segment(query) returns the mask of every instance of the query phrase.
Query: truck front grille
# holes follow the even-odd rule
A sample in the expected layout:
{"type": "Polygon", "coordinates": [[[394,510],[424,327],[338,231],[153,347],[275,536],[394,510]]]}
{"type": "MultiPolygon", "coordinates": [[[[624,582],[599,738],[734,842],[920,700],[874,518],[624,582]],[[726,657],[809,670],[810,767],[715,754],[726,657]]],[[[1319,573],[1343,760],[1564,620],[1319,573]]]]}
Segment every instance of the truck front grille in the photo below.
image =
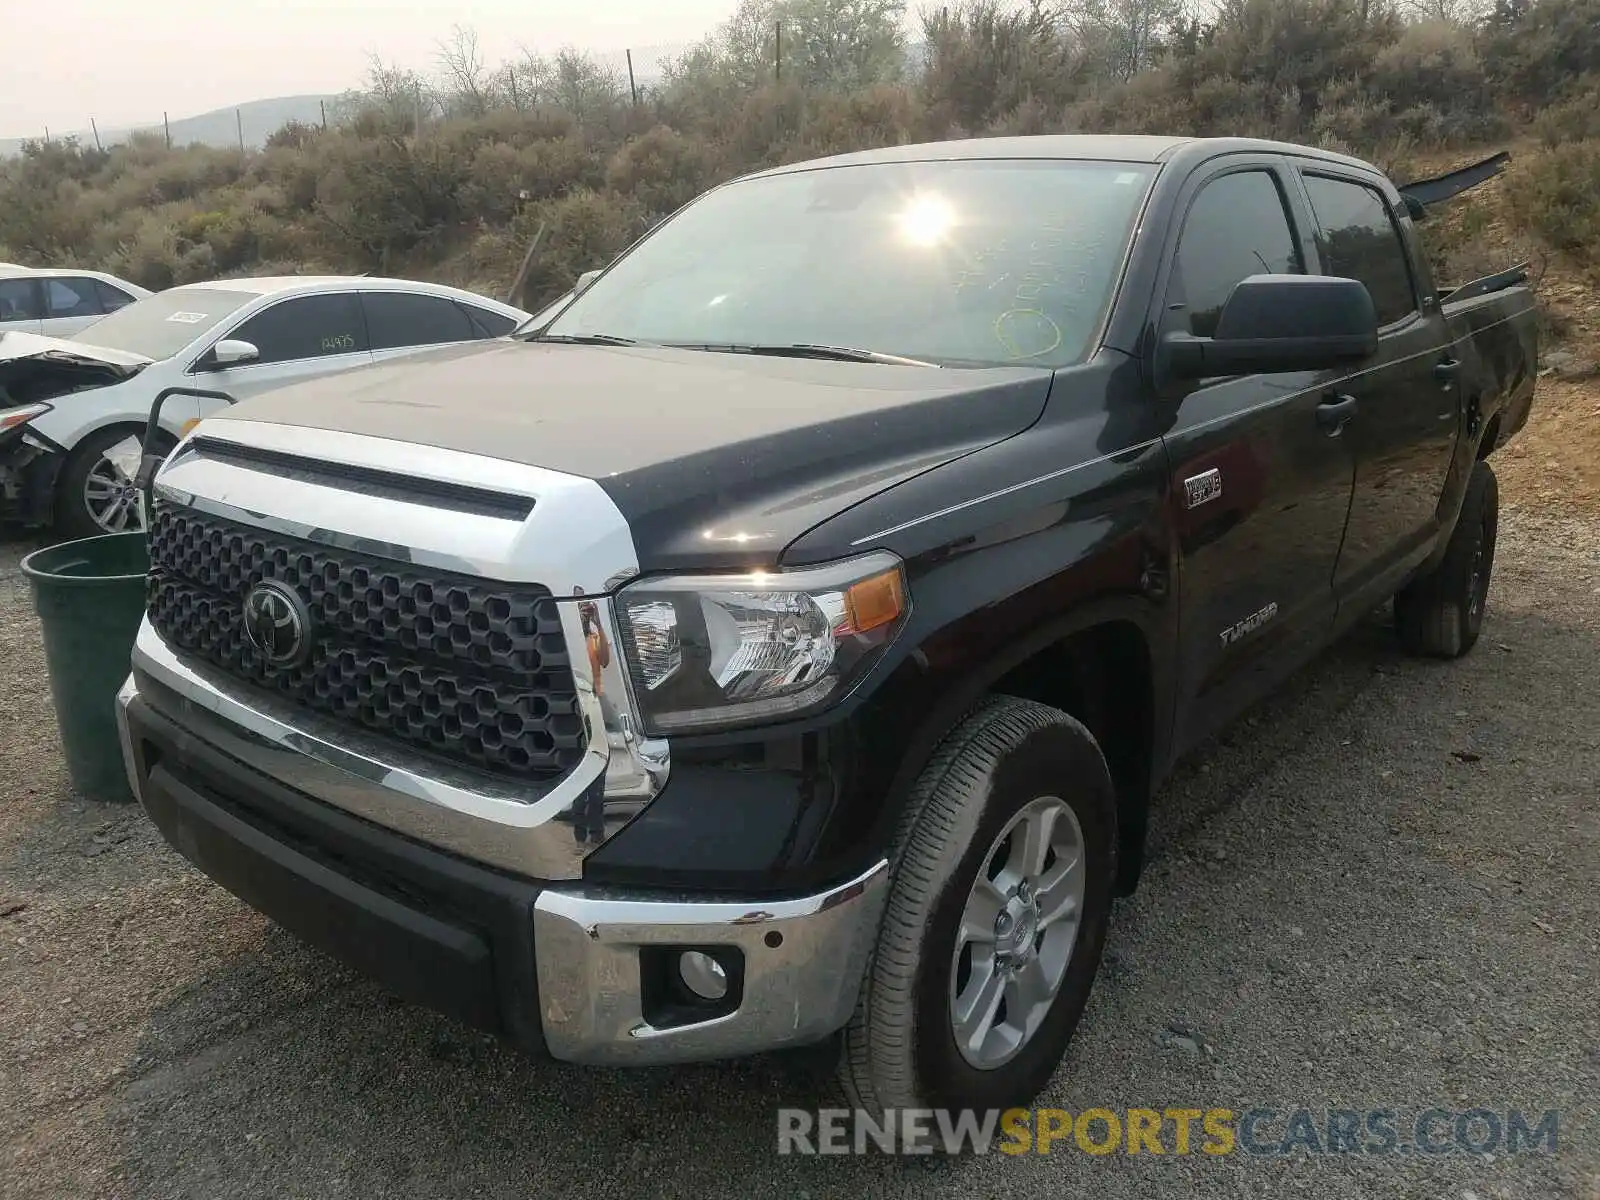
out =
{"type": "Polygon", "coordinates": [[[170,643],[235,676],[325,713],[448,758],[528,780],[550,779],[570,771],[582,757],[586,740],[558,610],[548,589],[535,584],[501,584],[459,576],[289,537],[163,502],[151,520],[148,610],[151,623],[170,643]],[[242,618],[245,596],[263,579],[293,587],[311,612],[311,651],[300,664],[281,668],[266,661],[245,635],[242,618]]]}

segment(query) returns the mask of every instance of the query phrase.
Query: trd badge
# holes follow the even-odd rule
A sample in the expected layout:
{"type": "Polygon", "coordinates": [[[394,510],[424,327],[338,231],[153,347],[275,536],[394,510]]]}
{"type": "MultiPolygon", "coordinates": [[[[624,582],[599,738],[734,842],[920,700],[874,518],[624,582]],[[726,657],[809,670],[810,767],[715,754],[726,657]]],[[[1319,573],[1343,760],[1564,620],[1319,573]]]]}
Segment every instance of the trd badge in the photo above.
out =
{"type": "Polygon", "coordinates": [[[1184,482],[1185,507],[1191,509],[1220,497],[1222,492],[1221,476],[1219,468],[1213,468],[1198,475],[1186,478],[1184,482]]]}

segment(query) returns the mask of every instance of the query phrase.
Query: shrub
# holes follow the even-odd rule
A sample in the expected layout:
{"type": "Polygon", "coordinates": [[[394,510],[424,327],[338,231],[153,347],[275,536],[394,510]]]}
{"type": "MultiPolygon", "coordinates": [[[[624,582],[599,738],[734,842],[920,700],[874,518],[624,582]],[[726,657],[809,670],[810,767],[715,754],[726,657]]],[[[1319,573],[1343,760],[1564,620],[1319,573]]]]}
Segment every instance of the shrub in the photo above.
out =
{"type": "Polygon", "coordinates": [[[1506,190],[1514,213],[1550,246],[1567,252],[1591,267],[1600,266],[1600,140],[1592,139],[1545,149],[1526,161],[1506,190]]]}
{"type": "Polygon", "coordinates": [[[1567,98],[1543,110],[1533,123],[1534,132],[1545,146],[1552,147],[1571,142],[1600,137],[1600,77],[1589,76],[1573,86],[1567,98]]]}
{"type": "Polygon", "coordinates": [[[922,21],[927,60],[919,84],[919,96],[936,120],[950,127],[976,132],[1005,119],[1027,103],[1035,113],[1060,108],[1075,96],[1082,72],[1051,17],[1039,6],[1016,9],[993,0],[968,0],[954,7],[928,13],[922,21]]]}
{"type": "Polygon", "coordinates": [[[523,289],[522,306],[530,309],[552,299],[573,285],[584,271],[605,266],[647,229],[647,217],[641,206],[622,196],[585,189],[523,209],[511,225],[511,243],[524,249],[542,227],[544,231],[535,259],[523,289]]]}
{"type": "Polygon", "coordinates": [[[606,170],[605,183],[610,190],[630,197],[652,215],[665,215],[674,211],[695,197],[713,181],[716,171],[715,159],[710,147],[700,140],[689,138],[666,126],[659,126],[627,143],[614,154],[606,170]]]}

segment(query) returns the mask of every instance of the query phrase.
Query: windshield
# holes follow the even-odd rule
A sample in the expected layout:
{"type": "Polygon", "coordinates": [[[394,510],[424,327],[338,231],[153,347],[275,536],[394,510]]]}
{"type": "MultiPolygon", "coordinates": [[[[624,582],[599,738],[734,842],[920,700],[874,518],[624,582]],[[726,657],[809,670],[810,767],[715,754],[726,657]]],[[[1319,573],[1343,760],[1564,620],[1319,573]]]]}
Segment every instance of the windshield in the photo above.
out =
{"type": "Polygon", "coordinates": [[[854,348],[954,365],[1068,365],[1087,354],[1120,269],[1153,165],[1055,160],[967,160],[863,165],[809,170],[745,180],[709,193],[664,224],[583,293],[543,333],[551,337],[609,336],[663,344],[726,347],[816,345],[854,348]]]}
{"type": "Polygon", "coordinates": [[[70,340],[143,355],[158,361],[174,355],[225,317],[257,297],[254,293],[216,288],[190,288],[155,293],[115,311],[72,335],[70,340]]]}

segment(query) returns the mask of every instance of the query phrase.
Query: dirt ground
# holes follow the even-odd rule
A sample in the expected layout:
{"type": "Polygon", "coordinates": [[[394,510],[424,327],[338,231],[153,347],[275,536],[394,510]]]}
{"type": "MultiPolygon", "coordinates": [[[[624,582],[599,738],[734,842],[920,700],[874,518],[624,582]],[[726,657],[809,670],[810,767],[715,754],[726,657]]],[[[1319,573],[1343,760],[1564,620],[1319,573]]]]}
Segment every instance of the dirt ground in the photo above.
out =
{"type": "Polygon", "coordinates": [[[1139,894],[1118,907],[1106,966],[1068,1060],[1043,1102],[1069,1108],[1282,1106],[1559,1112],[1559,1144],[1554,1154],[1275,1158],[992,1156],[951,1165],[776,1155],[775,1108],[817,1102],[800,1070],[767,1060],[671,1072],[583,1071],[527,1060],[386,995],[290,939],[186,865],[133,809],[80,802],[66,787],[30,598],[15,564],[25,547],[0,547],[0,1197],[525,1197],[1186,1196],[1447,1197],[1453,1200],[1596,1200],[1600,1192],[1600,662],[1600,391],[1591,382],[1546,379],[1530,430],[1501,464],[1505,512],[1486,635],[1473,656],[1449,666],[1402,659],[1377,615],[1179,772],[1157,803],[1153,857],[1139,894]]]}

